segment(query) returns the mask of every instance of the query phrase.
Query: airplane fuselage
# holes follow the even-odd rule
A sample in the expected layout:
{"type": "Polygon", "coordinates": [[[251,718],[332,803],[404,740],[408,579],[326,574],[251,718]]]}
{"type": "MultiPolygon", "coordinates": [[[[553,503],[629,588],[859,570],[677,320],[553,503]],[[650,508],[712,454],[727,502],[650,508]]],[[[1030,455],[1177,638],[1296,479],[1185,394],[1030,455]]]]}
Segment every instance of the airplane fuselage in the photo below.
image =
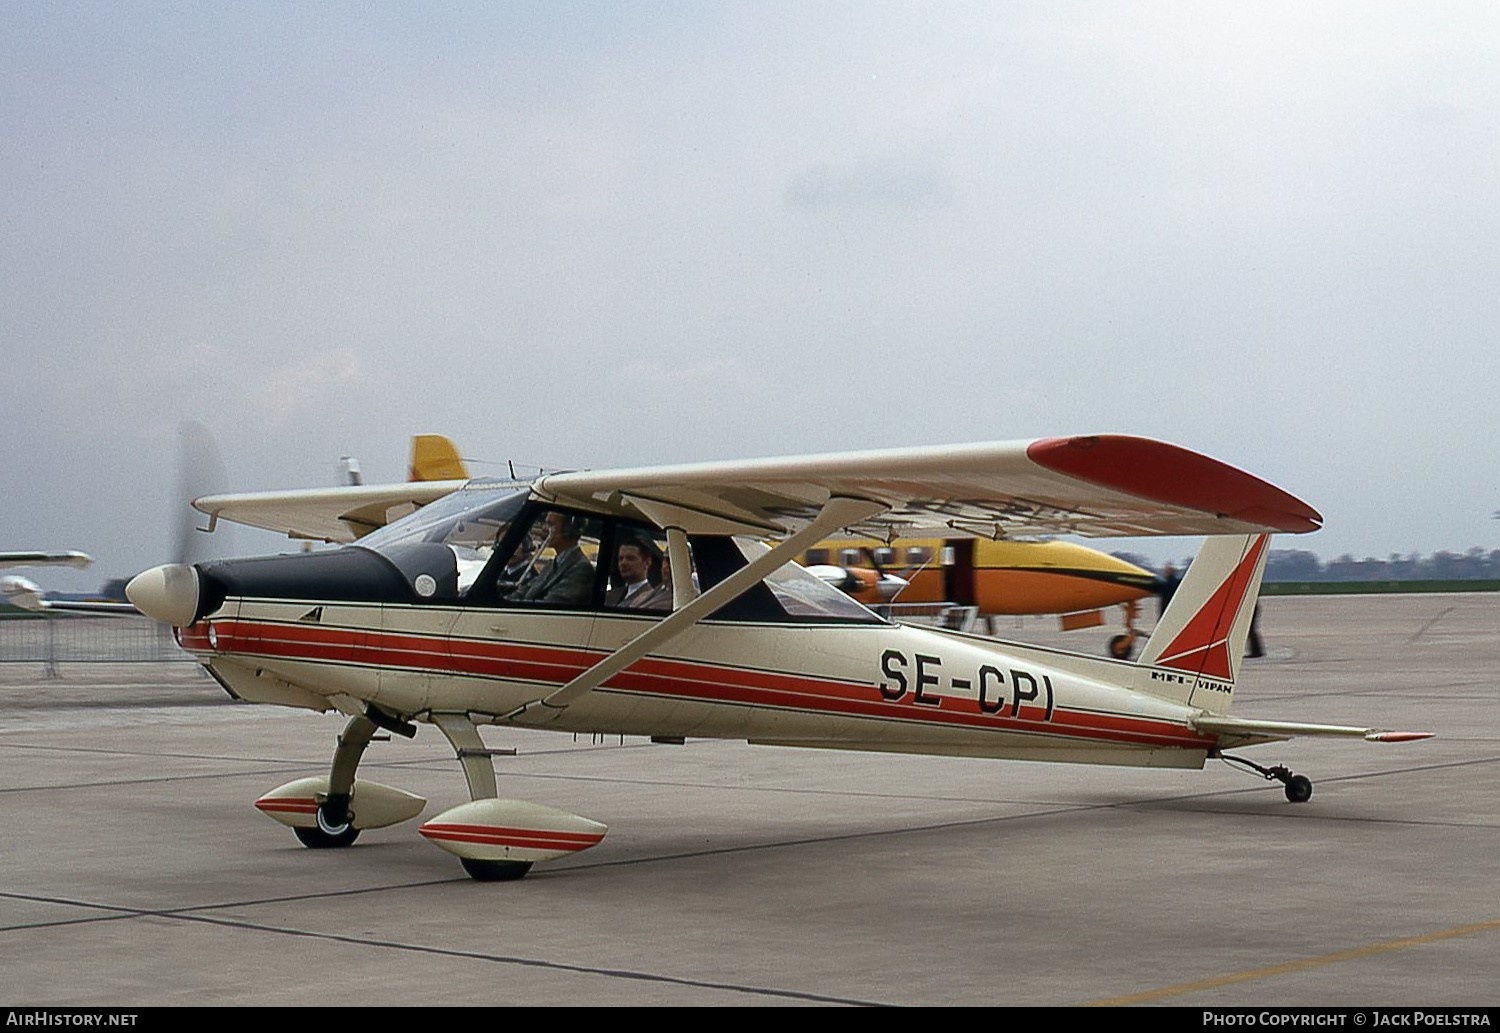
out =
{"type": "MultiPolygon", "coordinates": [[[[679,738],[731,738],[785,745],[1158,766],[1201,767],[1215,740],[1190,729],[1194,709],[1106,683],[1090,673],[1124,673],[1129,665],[943,631],[885,623],[843,624],[711,620],[700,623],[658,654],[648,655],[548,721],[553,730],[679,738]]],[[[660,619],[652,615],[229,596],[211,616],[179,632],[179,640],[238,698],[324,710],[372,703],[388,714],[422,721],[437,713],[464,713],[481,723],[503,723],[505,715],[569,682],[660,619]]]]}

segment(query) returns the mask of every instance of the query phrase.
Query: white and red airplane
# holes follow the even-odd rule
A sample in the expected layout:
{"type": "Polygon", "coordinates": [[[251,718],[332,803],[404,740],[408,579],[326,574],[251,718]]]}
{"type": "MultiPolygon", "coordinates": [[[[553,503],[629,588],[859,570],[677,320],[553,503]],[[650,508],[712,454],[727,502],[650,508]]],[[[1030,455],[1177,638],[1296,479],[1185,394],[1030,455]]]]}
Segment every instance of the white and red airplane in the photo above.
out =
{"type": "Polygon", "coordinates": [[[267,793],[256,805],[312,847],[348,846],[360,832],[417,817],[423,798],[355,776],[364,749],[379,729],[412,737],[418,724],[434,724],[450,741],[466,776],[471,800],[428,819],[419,831],[481,880],[520,878],[532,865],[597,845],[605,825],[540,804],[500,798],[483,726],[648,736],[668,741],[711,736],[773,745],[1198,769],[1211,757],[1228,757],[1284,784],[1289,801],[1307,801],[1313,786],[1305,776],[1226,755],[1226,750],[1308,734],[1396,742],[1430,734],[1230,717],[1229,710],[1272,532],[1310,532],[1322,523],[1315,509],[1271,484],[1198,453],[1144,438],[1109,435],[545,475],[531,482],[364,486],[349,491],[218,496],[196,504],[217,517],[279,526],[296,536],[341,537],[379,527],[342,548],[276,557],[156,567],[135,577],[126,593],[143,612],[176,627],[179,640],[236,699],[348,714],[327,775],[300,779],[267,793]],[[1088,536],[1210,535],[1136,663],[888,622],[790,561],[812,543],[839,533],[889,540],[923,534],[995,537],[1064,533],[1088,536]],[[422,508],[386,524],[394,509],[422,508]]]}

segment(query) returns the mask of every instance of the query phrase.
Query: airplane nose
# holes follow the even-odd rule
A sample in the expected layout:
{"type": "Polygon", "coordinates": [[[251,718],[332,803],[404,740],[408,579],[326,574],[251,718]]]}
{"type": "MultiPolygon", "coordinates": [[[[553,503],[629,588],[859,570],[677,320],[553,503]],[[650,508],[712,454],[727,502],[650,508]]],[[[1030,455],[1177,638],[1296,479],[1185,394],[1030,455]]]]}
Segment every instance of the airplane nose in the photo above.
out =
{"type": "Polygon", "coordinates": [[[200,585],[197,572],[193,567],[183,564],[168,564],[155,567],[136,575],[125,587],[126,597],[144,614],[168,625],[185,626],[191,623],[197,615],[200,596],[200,585]]]}

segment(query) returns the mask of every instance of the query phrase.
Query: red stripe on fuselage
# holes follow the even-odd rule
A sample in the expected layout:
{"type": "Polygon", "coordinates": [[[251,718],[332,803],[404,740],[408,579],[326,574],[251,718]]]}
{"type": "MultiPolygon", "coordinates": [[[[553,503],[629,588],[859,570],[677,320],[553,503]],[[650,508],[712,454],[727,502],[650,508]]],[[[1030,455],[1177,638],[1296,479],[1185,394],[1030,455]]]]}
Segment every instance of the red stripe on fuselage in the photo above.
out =
{"type": "MultiPolygon", "coordinates": [[[[993,731],[1036,733],[1132,745],[1208,748],[1217,741],[1165,720],[1056,708],[1048,721],[1044,705],[1023,706],[1019,714],[980,714],[973,699],[939,695],[937,704],[896,703],[872,697],[872,685],[752,669],[727,667],[699,661],[646,657],[604,684],[606,689],[690,702],[719,703],[808,711],[825,715],[910,720],[925,724],[993,731]]],[[[493,642],[311,625],[240,621],[215,622],[220,651],[328,663],[347,663],[562,685],[608,655],[602,651],[498,641],[493,642]]]]}

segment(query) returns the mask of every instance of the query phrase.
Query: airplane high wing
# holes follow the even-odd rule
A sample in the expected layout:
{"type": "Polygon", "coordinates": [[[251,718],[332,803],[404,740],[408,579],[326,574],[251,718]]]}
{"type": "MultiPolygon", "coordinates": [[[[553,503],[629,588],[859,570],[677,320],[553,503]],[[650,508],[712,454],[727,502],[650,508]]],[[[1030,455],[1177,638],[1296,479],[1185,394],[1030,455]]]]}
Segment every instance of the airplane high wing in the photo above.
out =
{"type": "MultiPolygon", "coordinates": [[[[689,529],[778,536],[806,525],[830,497],[843,496],[879,502],[881,512],[846,530],[882,541],[922,533],[998,538],[1044,534],[1074,534],[1089,537],[1247,533],[1258,531],[1305,532],[1321,527],[1321,515],[1292,495],[1234,467],[1173,445],[1119,434],[1029,441],[891,450],[543,475],[533,483],[538,496],[597,508],[602,503],[646,518],[661,517],[689,529]]],[[[192,504],[211,517],[284,533],[292,538],[348,543],[462,487],[468,481],[457,479],[207,496],[192,504]]]]}
{"type": "MultiPolygon", "coordinates": [[[[209,532],[220,519],[286,534],[289,538],[345,544],[395,521],[463,486],[470,479],[467,467],[450,438],[435,434],[419,434],[412,436],[407,483],[364,485],[355,477],[352,483],[333,488],[212,495],[193,500],[193,507],[210,516],[209,532]]],[[[343,457],[346,471],[358,469],[349,456],[343,457]]]]}
{"type": "Polygon", "coordinates": [[[30,551],[9,551],[0,553],[0,568],[18,566],[66,565],[80,569],[88,567],[92,562],[92,557],[85,553],[77,551],[51,552],[30,551]]]}
{"type": "Polygon", "coordinates": [[[1313,794],[1309,778],[1224,752],[1299,736],[1352,736],[1389,744],[1429,734],[1229,716],[1272,532],[1310,532],[1322,519],[1309,505],[1250,474],[1179,447],[1132,436],[1101,436],[544,475],[529,484],[484,481],[203,499],[199,507],[217,516],[332,540],[360,535],[349,547],[282,556],[155,567],[136,576],[126,592],[141,611],[175,627],[178,640],[235,699],[346,714],[327,775],[295,779],[255,803],[310,848],[348,847],[361,832],[416,818],[427,801],[402,790],[355,777],[363,753],[381,730],[409,737],[431,724],[451,743],[471,797],[424,822],[419,831],[481,880],[519,879],[534,863],[568,856],[602,841],[606,825],[532,802],[503,799],[481,728],[541,728],[573,734],[637,735],[680,744],[690,735],[772,745],[1161,768],[1199,768],[1220,757],[1284,784],[1287,801],[1304,804],[1313,794]],[[888,539],[924,531],[973,536],[1050,533],[1209,536],[1136,661],[1091,657],[947,630],[901,625],[870,611],[792,561],[812,543],[845,532],[888,539]],[[391,521],[395,506],[420,506],[416,513],[391,521]]]}
{"type": "Polygon", "coordinates": [[[464,479],[376,485],[362,485],[315,489],[214,495],[194,500],[193,507],[210,516],[209,531],[220,519],[286,534],[289,538],[345,544],[388,524],[464,486],[464,479]]]}
{"type": "Polygon", "coordinates": [[[1323,518],[1306,503],[1260,479],[1221,462],[1176,446],[1139,437],[1096,435],[1017,442],[948,446],[551,475],[539,478],[534,487],[540,496],[585,505],[612,504],[654,520],[681,521],[687,530],[712,528],[775,535],[807,525],[832,496],[879,502],[879,511],[846,530],[884,541],[925,532],[994,537],[1063,533],[1087,536],[1202,535],[1315,531],[1323,518]]]}

